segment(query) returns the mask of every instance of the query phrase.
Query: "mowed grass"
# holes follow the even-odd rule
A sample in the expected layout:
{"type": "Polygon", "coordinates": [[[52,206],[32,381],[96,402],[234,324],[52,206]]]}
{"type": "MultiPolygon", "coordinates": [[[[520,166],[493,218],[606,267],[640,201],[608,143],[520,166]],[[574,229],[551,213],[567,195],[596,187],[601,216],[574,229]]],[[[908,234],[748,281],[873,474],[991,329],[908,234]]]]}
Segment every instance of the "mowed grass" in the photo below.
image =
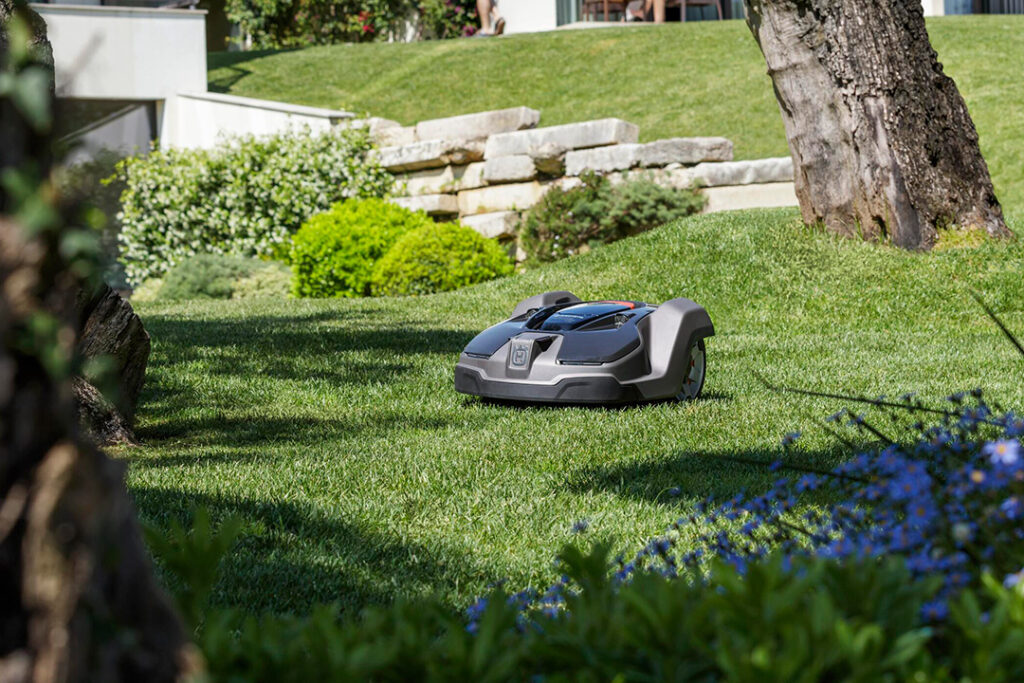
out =
{"type": "Polygon", "coordinates": [[[779,437],[793,429],[806,432],[794,459],[827,467],[845,456],[821,422],[842,403],[773,394],[754,377],[757,371],[778,384],[872,396],[913,391],[939,405],[950,391],[982,386],[1008,406],[1024,406],[1021,359],[967,294],[980,291],[1012,328],[1024,332],[1024,245],[1018,241],[916,254],[827,236],[801,226],[795,211],[777,210],[697,216],[574,258],[459,292],[412,299],[245,301],[138,305],[154,344],[137,427],[143,445],[120,451],[129,466],[129,486],[144,518],[162,526],[197,505],[244,518],[243,536],[227,562],[216,600],[255,611],[304,612],[316,603],[335,602],[350,610],[403,595],[436,594],[453,606],[463,606],[489,584],[507,577],[513,587],[542,584],[553,577],[552,559],[579,519],[590,521],[589,537],[611,539],[618,549],[634,551],[700,498],[765,487],[775,475],[733,457],[769,461],[780,454],[779,437]],[[584,298],[632,298],[657,302],[684,295],[706,305],[719,332],[709,343],[709,374],[704,399],[692,404],[665,403],[614,410],[490,405],[461,396],[452,387],[452,368],[462,347],[478,330],[505,317],[517,301],[536,292],[564,288],[584,298]],[[671,499],[666,489],[678,486],[683,494],[671,499]]]}
{"type": "MultiPolygon", "coordinates": [[[[788,154],[784,132],[764,60],[742,20],[556,32],[509,36],[492,40],[468,39],[407,44],[350,44],[281,52],[217,53],[209,55],[210,88],[219,92],[367,113],[410,124],[423,119],[522,105],[542,111],[541,126],[612,116],[638,123],[643,141],[675,136],[724,136],[734,140],[736,158],[749,159],[788,154]]],[[[1024,64],[1024,16],[977,15],[928,19],[928,30],[940,59],[961,90],[976,124],[999,198],[1008,206],[1024,205],[1024,89],[1018,64],[1024,64]]]]}

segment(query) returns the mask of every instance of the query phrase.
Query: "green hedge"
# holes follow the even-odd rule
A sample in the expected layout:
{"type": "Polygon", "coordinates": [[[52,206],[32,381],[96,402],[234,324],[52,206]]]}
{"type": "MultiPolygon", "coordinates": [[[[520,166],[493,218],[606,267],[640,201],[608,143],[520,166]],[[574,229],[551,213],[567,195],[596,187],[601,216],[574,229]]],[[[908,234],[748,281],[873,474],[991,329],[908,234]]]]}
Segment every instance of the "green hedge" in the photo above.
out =
{"type": "Polygon", "coordinates": [[[290,237],[308,217],[348,197],[383,197],[392,187],[393,178],[372,159],[370,140],[364,131],[357,130],[312,134],[307,130],[264,137],[235,138],[212,150],[156,149],[146,156],[128,159],[118,165],[118,177],[125,185],[120,216],[122,259],[131,284],[159,276],[189,256],[206,252],[254,256],[279,256],[287,247],[290,237]]]}
{"type": "Polygon", "coordinates": [[[705,202],[704,197],[692,190],[677,190],[661,187],[641,174],[618,185],[613,185],[607,178],[589,172],[581,176],[582,184],[570,189],[552,188],[528,213],[520,232],[521,243],[530,258],[539,261],[552,261],[579,253],[599,244],[609,243],[656,227],[701,210],[705,202]]]}
{"type": "Polygon", "coordinates": [[[513,265],[508,255],[496,241],[482,236],[470,228],[457,223],[430,224],[409,232],[400,238],[377,264],[373,271],[371,287],[374,295],[386,296],[427,294],[457,289],[513,273],[513,265]]]}
{"type": "Polygon", "coordinates": [[[346,201],[310,218],[294,236],[290,256],[293,274],[292,293],[300,297],[360,297],[371,295],[371,279],[375,263],[384,256],[400,237],[413,230],[433,225],[433,221],[423,212],[414,212],[382,200],[368,199],[346,201]]]}

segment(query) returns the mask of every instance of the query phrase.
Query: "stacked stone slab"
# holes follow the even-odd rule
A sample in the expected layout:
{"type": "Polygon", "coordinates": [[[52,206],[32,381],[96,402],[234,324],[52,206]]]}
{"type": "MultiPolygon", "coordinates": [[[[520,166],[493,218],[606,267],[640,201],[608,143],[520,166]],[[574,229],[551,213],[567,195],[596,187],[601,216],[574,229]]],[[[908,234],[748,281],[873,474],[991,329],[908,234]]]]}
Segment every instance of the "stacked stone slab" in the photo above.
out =
{"type": "Polygon", "coordinates": [[[697,186],[708,196],[708,210],[797,204],[792,185],[793,170],[790,158],[733,162],[733,143],[722,137],[671,138],[640,144],[638,127],[626,121],[613,118],[537,128],[541,113],[526,106],[419,122],[411,127],[383,119],[367,119],[356,124],[366,126],[379,145],[379,162],[395,175],[400,196],[392,201],[409,208],[424,211],[439,220],[457,219],[486,236],[509,242],[511,249],[522,213],[532,207],[552,186],[567,189],[581,183],[580,176],[588,172],[601,173],[617,184],[637,172],[664,186],[679,189],[697,186]]]}

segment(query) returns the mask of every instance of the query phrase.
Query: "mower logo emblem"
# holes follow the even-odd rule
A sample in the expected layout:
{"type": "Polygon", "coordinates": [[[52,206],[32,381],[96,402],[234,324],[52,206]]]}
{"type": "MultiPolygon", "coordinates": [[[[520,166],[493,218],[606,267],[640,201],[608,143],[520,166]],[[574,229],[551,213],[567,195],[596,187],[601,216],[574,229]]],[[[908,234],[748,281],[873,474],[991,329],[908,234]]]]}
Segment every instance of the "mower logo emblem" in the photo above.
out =
{"type": "Polygon", "coordinates": [[[529,353],[530,349],[529,345],[521,342],[513,343],[511,357],[511,366],[522,368],[527,366],[529,358],[529,353]]]}

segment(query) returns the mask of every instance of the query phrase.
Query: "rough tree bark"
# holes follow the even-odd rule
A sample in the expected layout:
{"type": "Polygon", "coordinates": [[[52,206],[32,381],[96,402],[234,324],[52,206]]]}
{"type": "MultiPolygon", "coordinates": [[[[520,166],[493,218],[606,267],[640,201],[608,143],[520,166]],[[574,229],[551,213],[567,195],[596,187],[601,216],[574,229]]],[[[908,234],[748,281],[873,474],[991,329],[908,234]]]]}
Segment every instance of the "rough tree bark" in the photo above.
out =
{"type": "Polygon", "coordinates": [[[97,389],[84,378],[75,378],[72,386],[79,408],[80,420],[100,445],[134,443],[133,429],[135,409],[143,385],[150,348],[150,338],[130,304],[109,286],[103,284],[97,289],[80,291],[76,307],[78,337],[77,350],[80,357],[87,359],[102,357],[111,364],[110,370],[118,383],[113,389],[113,404],[105,399],[97,389]]]}
{"type": "MultiPolygon", "coordinates": [[[[179,620],[155,579],[124,482],[124,466],[108,458],[79,432],[69,370],[75,345],[81,261],[71,264],[59,248],[67,233],[59,220],[26,228],[0,210],[0,681],[176,681],[195,670],[197,661],[179,620]]],[[[45,177],[50,138],[45,122],[28,120],[9,100],[0,95],[0,156],[6,161],[34,163],[16,165],[27,177],[45,177]]],[[[0,0],[0,21],[27,8],[0,0]]],[[[23,73],[0,53],[0,69],[16,79],[23,73]]]]}
{"type": "Polygon", "coordinates": [[[955,83],[945,75],[927,36],[921,0],[745,0],[748,24],[765,57],[779,103],[794,164],[796,190],[805,222],[822,223],[840,234],[885,240],[907,249],[928,249],[936,242],[938,227],[980,228],[995,236],[1009,236],[986,164],[979,150],[977,132],[955,83]]]}

